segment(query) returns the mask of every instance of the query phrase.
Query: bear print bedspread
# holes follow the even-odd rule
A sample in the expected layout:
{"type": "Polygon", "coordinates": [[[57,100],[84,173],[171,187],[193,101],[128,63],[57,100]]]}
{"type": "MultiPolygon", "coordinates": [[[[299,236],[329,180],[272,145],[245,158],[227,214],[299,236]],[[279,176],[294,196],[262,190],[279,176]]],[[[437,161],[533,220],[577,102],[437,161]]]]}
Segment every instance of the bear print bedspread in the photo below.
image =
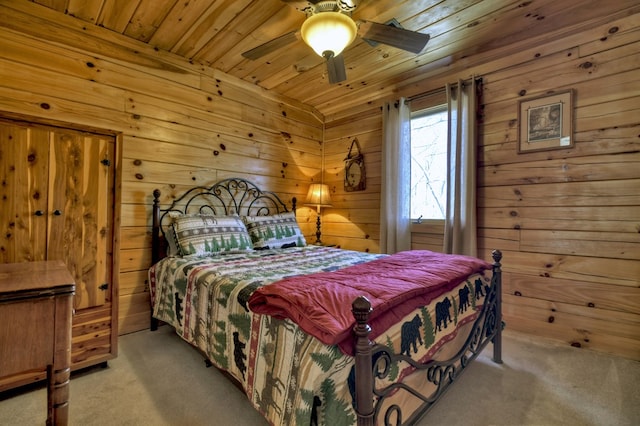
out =
{"type": "MultiPolygon", "coordinates": [[[[171,325],[182,338],[202,351],[219,368],[227,371],[240,382],[252,404],[274,425],[313,424],[336,425],[351,425],[356,423],[352,394],[353,358],[345,354],[335,345],[327,345],[304,331],[294,321],[251,312],[248,301],[257,288],[297,276],[334,271],[387,257],[378,255],[317,246],[309,246],[286,249],[257,251],[212,257],[165,258],[148,270],[153,316],[171,325]]],[[[437,356],[446,348],[446,343],[458,340],[459,329],[475,319],[484,299],[491,278],[480,273],[472,273],[457,283],[445,287],[444,292],[433,296],[431,302],[398,317],[393,325],[377,336],[376,341],[422,362],[437,356]]],[[[387,380],[404,380],[411,369],[399,366],[387,380]]]]}

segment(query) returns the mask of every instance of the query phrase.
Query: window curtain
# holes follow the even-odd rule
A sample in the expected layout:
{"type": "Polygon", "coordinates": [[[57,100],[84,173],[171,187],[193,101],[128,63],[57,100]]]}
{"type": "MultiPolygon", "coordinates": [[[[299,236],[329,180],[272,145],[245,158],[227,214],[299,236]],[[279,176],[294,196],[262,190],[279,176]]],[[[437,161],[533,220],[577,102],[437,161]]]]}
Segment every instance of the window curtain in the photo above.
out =
{"type": "Polygon", "coordinates": [[[447,201],[443,251],[449,253],[477,256],[476,191],[476,147],[477,133],[476,128],[477,100],[476,91],[479,85],[473,77],[470,82],[459,81],[454,85],[447,85],[446,89],[449,118],[448,143],[448,158],[447,201]]]}
{"type": "Polygon", "coordinates": [[[394,103],[386,103],[383,107],[383,147],[380,222],[381,226],[380,241],[380,252],[389,254],[411,249],[410,196],[411,133],[410,110],[405,99],[401,99],[394,103]]]}

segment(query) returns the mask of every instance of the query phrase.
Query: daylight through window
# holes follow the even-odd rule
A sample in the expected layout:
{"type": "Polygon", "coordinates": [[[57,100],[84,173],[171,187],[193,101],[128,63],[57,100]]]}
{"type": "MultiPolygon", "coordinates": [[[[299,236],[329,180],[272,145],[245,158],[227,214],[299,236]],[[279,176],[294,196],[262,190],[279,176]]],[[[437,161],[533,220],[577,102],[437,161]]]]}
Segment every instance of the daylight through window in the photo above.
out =
{"type": "Polygon", "coordinates": [[[447,149],[447,127],[448,117],[446,104],[412,113],[411,122],[411,219],[444,219],[446,206],[447,149]]]}

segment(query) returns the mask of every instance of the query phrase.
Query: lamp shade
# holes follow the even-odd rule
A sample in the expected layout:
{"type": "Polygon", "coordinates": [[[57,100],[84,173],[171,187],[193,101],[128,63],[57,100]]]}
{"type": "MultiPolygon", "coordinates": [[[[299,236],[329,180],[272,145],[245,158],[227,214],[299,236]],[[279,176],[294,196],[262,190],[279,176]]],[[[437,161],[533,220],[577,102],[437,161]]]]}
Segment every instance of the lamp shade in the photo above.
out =
{"type": "Polygon", "coordinates": [[[320,207],[332,207],[330,196],[329,186],[325,184],[311,184],[308,191],[305,204],[320,207]]]}
{"type": "Polygon", "coordinates": [[[315,14],[307,18],[304,22],[301,28],[301,35],[304,41],[320,56],[326,57],[327,52],[334,57],[339,55],[346,47],[352,43],[355,38],[357,31],[357,24],[348,16],[339,12],[330,12],[328,11],[315,14]]]}

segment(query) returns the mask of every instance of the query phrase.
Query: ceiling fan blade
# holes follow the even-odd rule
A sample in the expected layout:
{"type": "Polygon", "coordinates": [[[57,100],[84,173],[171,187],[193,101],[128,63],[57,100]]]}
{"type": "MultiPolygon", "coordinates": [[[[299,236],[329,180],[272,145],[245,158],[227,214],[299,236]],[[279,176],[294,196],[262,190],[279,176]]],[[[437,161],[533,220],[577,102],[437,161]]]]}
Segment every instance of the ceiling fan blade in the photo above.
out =
{"type": "Polygon", "coordinates": [[[358,33],[364,39],[370,40],[388,45],[417,54],[423,50],[427,43],[430,37],[429,35],[389,25],[382,24],[369,21],[360,21],[358,33]]]}
{"type": "Polygon", "coordinates": [[[306,0],[308,1],[300,0],[281,0],[282,2],[290,4],[310,4],[315,4],[323,0],[306,0]]]}
{"type": "Polygon", "coordinates": [[[242,52],[242,56],[248,59],[253,60],[259,59],[261,57],[273,52],[294,42],[299,40],[299,31],[292,31],[256,47],[243,53],[242,52]]]}
{"type": "Polygon", "coordinates": [[[312,7],[321,0],[311,0],[307,1],[297,0],[280,0],[283,2],[297,9],[298,10],[303,11],[308,8],[312,7]]]}
{"type": "Polygon", "coordinates": [[[338,83],[346,80],[346,71],[343,54],[328,57],[326,61],[327,67],[328,76],[330,84],[338,83]]]}

